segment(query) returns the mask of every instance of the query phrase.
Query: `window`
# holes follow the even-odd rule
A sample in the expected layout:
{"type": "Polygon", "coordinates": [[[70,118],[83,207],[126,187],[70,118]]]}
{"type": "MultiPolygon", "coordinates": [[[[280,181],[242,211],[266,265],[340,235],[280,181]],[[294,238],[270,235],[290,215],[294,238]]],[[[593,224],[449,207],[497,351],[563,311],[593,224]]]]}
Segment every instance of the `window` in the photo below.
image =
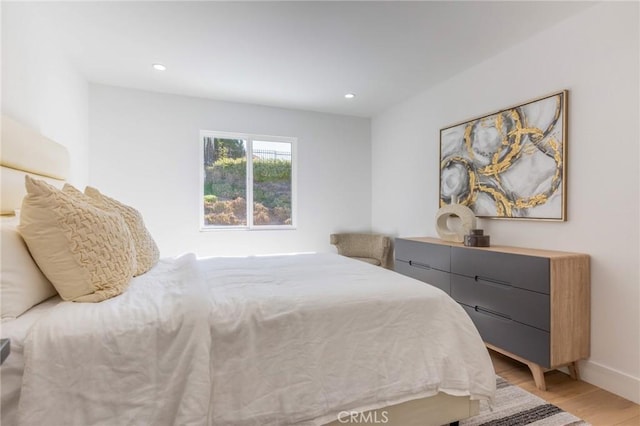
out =
{"type": "Polygon", "coordinates": [[[264,136],[206,131],[201,131],[201,173],[202,203],[200,208],[201,214],[201,229],[280,229],[293,228],[296,220],[295,195],[295,138],[264,136]]]}

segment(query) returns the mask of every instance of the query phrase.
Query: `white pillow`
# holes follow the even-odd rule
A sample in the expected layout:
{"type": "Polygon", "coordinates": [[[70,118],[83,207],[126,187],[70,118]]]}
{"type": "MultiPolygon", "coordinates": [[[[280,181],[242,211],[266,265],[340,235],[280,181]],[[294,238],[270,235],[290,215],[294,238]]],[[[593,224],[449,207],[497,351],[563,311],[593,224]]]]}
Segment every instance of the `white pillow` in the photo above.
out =
{"type": "Polygon", "coordinates": [[[16,318],[33,306],[55,295],[56,290],[34,262],[23,239],[17,230],[18,218],[14,217],[2,218],[0,225],[1,238],[0,245],[1,280],[0,287],[0,312],[2,321],[16,318]]]}

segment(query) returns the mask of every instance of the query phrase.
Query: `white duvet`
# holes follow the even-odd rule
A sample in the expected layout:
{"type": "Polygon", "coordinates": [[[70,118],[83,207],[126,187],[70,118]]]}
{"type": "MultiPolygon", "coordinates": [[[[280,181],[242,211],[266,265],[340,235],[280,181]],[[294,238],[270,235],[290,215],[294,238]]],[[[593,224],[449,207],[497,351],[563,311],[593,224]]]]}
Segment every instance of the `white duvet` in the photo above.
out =
{"type": "Polygon", "coordinates": [[[268,257],[195,259],[192,255],[162,261],[148,273],[133,280],[125,294],[97,304],[60,303],[34,326],[25,342],[25,370],[19,412],[21,425],[243,425],[320,424],[335,420],[339,411],[373,409],[442,392],[480,399],[490,399],[495,389],[495,378],[490,358],[470,319],[459,305],[436,288],[383,269],[332,254],[313,254],[268,257]]]}

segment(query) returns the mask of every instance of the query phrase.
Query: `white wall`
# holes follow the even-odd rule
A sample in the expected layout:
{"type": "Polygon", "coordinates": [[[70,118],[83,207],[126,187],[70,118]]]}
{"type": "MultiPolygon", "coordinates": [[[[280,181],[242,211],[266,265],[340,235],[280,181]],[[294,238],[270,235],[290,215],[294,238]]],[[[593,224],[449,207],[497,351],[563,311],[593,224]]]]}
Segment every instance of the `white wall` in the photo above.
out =
{"type": "Polygon", "coordinates": [[[637,3],[604,3],[590,8],[578,15],[514,47],[375,117],[372,122],[372,165],[373,175],[372,224],[374,230],[402,236],[435,236],[434,217],[438,208],[439,128],[563,89],[569,89],[568,177],[567,181],[568,221],[564,223],[525,221],[479,220],[479,226],[498,244],[583,252],[591,255],[592,301],[592,333],[591,358],[581,366],[584,379],[640,403],[640,381],[639,176],[639,15],[637,3]]]}
{"type": "Polygon", "coordinates": [[[58,45],[46,32],[43,17],[32,12],[30,5],[2,2],[2,113],[39,131],[46,136],[68,147],[71,159],[71,167],[69,181],[78,185],[85,185],[88,177],[88,84],[61,52],[63,46],[58,45]]]}
{"type": "Polygon", "coordinates": [[[164,256],[193,251],[202,256],[275,253],[298,251],[330,251],[329,233],[342,230],[369,230],[371,225],[370,119],[358,118],[265,107],[162,94],[97,85],[90,85],[90,183],[104,192],[136,207],[141,211],[164,256]],[[210,130],[297,137],[298,183],[298,221],[296,230],[266,231],[221,231],[199,232],[198,209],[200,205],[199,162],[199,131],[210,130]]]}

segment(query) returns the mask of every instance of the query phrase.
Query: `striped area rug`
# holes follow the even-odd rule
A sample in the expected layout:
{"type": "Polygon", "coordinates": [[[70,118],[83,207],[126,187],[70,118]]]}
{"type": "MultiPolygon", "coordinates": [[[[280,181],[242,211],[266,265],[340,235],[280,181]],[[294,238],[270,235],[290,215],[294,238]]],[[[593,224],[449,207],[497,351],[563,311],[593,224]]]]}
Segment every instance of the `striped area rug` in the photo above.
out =
{"type": "Polygon", "coordinates": [[[548,426],[588,426],[589,424],[534,395],[516,386],[510,384],[501,377],[496,376],[497,389],[492,411],[486,402],[481,401],[480,414],[469,419],[460,422],[460,426],[518,426],[525,425],[548,426]]]}

